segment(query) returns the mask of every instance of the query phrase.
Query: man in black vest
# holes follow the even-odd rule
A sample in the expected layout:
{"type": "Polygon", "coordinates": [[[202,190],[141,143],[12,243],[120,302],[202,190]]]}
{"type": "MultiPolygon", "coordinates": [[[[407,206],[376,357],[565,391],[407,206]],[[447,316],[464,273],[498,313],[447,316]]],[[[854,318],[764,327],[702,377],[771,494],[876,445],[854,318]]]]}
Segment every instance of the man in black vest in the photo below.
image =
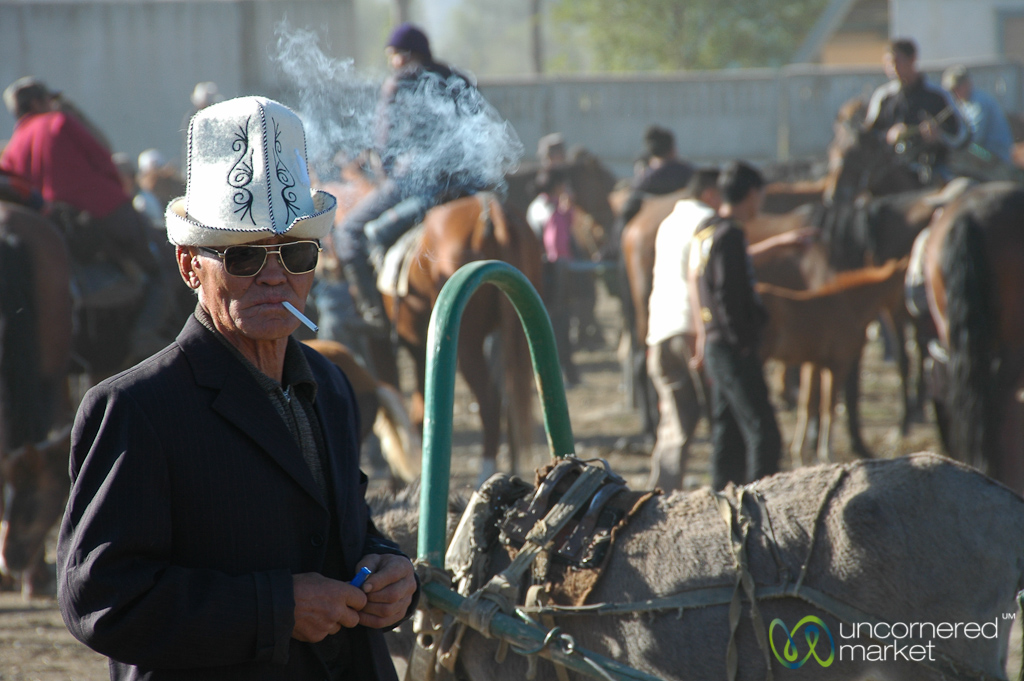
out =
{"type": "Polygon", "coordinates": [[[692,249],[698,249],[696,279],[698,287],[700,324],[703,328],[703,353],[699,342],[694,364],[705,363],[711,384],[712,460],[712,486],[720,490],[729,482],[744,484],[778,471],[781,438],[763,374],[759,345],[767,314],[754,288],[753,268],[748,254],[744,225],[758,215],[763,197],[765,180],[757,170],[742,162],[733,162],[722,171],[718,182],[723,202],[717,214],[698,230],[692,249]]]}

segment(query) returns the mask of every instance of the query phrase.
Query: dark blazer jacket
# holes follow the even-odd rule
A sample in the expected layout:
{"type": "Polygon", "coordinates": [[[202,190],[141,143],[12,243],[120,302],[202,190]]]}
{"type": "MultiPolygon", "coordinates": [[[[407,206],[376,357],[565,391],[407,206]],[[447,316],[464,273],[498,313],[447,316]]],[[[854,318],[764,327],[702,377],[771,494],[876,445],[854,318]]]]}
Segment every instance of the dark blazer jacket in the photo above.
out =
{"type": "MultiPolygon", "coordinates": [[[[111,659],[111,679],[322,680],[327,674],[310,646],[289,637],[294,625],[291,574],[321,571],[330,517],[314,480],[286,426],[250,373],[209,330],[191,316],[174,344],[139,365],[94,387],[85,397],[74,424],[70,470],[73,485],[58,541],[59,602],[68,629],[82,642],[111,659]]],[[[316,407],[330,461],[346,574],[330,576],[350,581],[356,564],[367,553],[401,553],[373,527],[364,498],[367,480],[359,470],[358,415],[351,386],[342,373],[319,354],[302,345],[318,385],[316,407]]],[[[352,653],[370,658],[377,681],[396,681],[382,632],[358,627],[353,632],[352,653]]]]}

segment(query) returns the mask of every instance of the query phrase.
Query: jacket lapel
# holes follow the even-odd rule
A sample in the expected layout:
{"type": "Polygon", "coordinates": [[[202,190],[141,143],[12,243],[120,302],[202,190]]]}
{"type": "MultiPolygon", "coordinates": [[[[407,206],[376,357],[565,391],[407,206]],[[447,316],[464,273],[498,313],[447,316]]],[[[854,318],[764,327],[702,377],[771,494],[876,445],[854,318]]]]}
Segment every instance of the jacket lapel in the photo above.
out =
{"type": "Polygon", "coordinates": [[[211,404],[212,409],[247,435],[256,447],[272,458],[291,478],[323,507],[324,501],[298,447],[284,422],[258,384],[248,371],[194,316],[190,316],[177,341],[191,363],[197,384],[219,391],[211,404]]]}
{"type": "MultiPolygon", "coordinates": [[[[347,526],[346,519],[352,482],[351,475],[347,471],[341,470],[342,462],[348,458],[340,455],[346,446],[344,442],[337,441],[336,429],[327,427],[327,419],[349,418],[348,414],[335,413],[331,414],[325,413],[324,399],[327,399],[325,390],[320,389],[314,407],[323,435],[325,448],[327,455],[328,473],[333,492],[339,531],[347,526]]],[[[344,546],[344,535],[342,538],[344,546]]]]}

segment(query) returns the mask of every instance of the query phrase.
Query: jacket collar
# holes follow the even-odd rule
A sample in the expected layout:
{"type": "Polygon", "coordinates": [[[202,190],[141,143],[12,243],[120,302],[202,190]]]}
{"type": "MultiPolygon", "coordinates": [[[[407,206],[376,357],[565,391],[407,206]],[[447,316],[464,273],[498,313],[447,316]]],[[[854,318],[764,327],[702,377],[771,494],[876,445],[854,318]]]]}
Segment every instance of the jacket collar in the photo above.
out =
{"type": "Polygon", "coordinates": [[[197,384],[218,392],[210,405],[213,410],[248,436],[256,446],[269,456],[312,497],[323,505],[322,497],[297,445],[264,391],[243,364],[199,322],[194,315],[190,316],[176,340],[189,362],[197,384]]]}

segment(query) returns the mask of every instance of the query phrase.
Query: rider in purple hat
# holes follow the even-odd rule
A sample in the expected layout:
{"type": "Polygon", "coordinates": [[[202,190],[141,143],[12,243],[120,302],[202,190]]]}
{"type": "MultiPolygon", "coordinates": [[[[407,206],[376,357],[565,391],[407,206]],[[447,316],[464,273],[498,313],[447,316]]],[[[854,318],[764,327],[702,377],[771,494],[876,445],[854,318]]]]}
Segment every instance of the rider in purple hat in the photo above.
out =
{"type": "Polygon", "coordinates": [[[371,332],[385,334],[390,330],[370,255],[371,246],[378,252],[393,244],[421,218],[430,207],[445,200],[483,189],[478,180],[465,173],[447,168],[444,162],[433,163],[431,151],[445,127],[441,120],[445,115],[460,116],[476,114],[473,107],[480,95],[467,77],[434,60],[427,35],[413,24],[403,23],[394,29],[385,47],[392,73],[382,87],[377,121],[376,144],[385,178],[379,186],[353,207],[335,233],[334,246],[360,314],[371,332]]]}
{"type": "Polygon", "coordinates": [[[433,62],[429,41],[425,33],[413,24],[407,23],[402,23],[394,29],[386,45],[390,50],[418,55],[425,61],[433,62]]]}

